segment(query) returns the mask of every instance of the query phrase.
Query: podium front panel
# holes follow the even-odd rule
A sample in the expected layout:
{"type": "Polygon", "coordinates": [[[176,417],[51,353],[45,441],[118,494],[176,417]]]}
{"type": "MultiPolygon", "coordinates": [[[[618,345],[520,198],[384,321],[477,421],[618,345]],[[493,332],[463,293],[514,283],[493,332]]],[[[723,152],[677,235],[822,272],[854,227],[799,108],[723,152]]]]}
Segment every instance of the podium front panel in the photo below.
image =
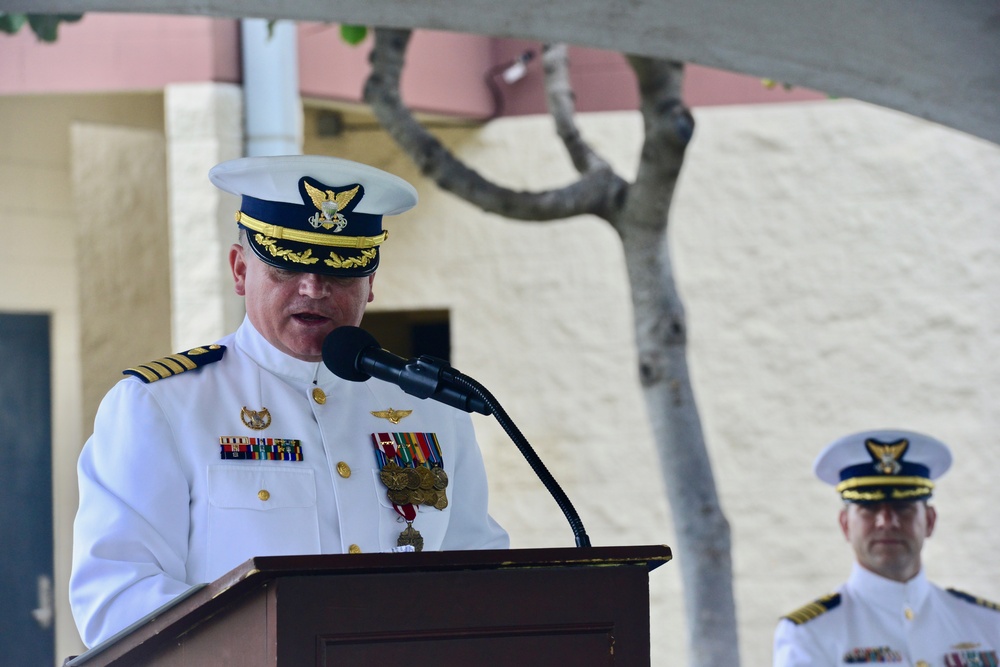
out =
{"type": "Polygon", "coordinates": [[[328,577],[289,577],[279,580],[273,595],[277,620],[277,653],[279,665],[372,665],[401,664],[509,666],[524,667],[569,664],[576,666],[649,665],[648,580],[645,567],[615,566],[595,568],[559,568],[501,569],[486,571],[416,572],[328,577]]]}

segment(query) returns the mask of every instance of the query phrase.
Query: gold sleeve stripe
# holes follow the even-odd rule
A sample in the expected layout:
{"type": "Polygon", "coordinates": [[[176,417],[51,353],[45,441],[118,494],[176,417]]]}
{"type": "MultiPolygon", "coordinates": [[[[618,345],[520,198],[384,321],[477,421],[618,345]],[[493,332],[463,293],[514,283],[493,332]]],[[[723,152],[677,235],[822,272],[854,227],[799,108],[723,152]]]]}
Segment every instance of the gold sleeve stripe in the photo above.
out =
{"type": "Polygon", "coordinates": [[[272,238],[320,246],[363,249],[376,247],[385,241],[388,235],[388,231],[384,231],[380,234],[375,236],[341,236],[296,230],[266,223],[249,216],[241,211],[236,212],[236,221],[243,226],[272,238]]]}
{"type": "Polygon", "coordinates": [[[1000,611],[1000,604],[995,603],[980,597],[952,588],[947,588],[947,592],[959,598],[976,605],[997,611],[1000,611]]]}
{"type": "Polygon", "coordinates": [[[221,360],[225,352],[225,346],[214,344],[204,347],[194,348],[185,352],[169,355],[136,367],[126,369],[122,374],[134,376],[147,384],[162,379],[168,378],[221,360]]]}
{"type": "Polygon", "coordinates": [[[930,488],[934,488],[934,483],[929,479],[917,476],[902,476],[898,477],[890,476],[867,476],[865,477],[857,477],[848,479],[841,482],[835,487],[837,492],[841,492],[847,489],[850,489],[867,486],[920,486],[930,488]]]}
{"type": "Polygon", "coordinates": [[[164,358],[160,361],[167,362],[172,360],[179,364],[182,368],[175,369],[175,372],[182,372],[183,369],[192,370],[198,367],[191,359],[186,356],[178,354],[174,354],[164,358]]]}
{"type": "Polygon", "coordinates": [[[156,362],[166,367],[171,373],[171,374],[184,371],[184,367],[179,361],[175,361],[173,357],[164,357],[156,362]]]}
{"type": "Polygon", "coordinates": [[[175,373],[157,360],[146,364],[144,366],[160,376],[162,378],[169,377],[175,373]]]}
{"type": "Polygon", "coordinates": [[[834,593],[823,597],[800,608],[782,617],[787,619],[797,625],[803,624],[816,618],[839,605],[841,600],[840,594],[834,593]]]}
{"type": "Polygon", "coordinates": [[[152,382],[161,378],[143,366],[128,368],[124,373],[129,373],[141,375],[148,382],[152,382]]]}

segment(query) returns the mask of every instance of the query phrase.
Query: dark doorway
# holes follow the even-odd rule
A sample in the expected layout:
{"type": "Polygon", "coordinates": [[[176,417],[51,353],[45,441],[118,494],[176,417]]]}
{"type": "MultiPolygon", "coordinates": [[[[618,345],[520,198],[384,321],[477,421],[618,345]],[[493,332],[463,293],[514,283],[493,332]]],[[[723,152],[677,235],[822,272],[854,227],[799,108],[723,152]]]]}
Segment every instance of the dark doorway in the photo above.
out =
{"type": "Polygon", "coordinates": [[[32,667],[50,667],[55,664],[53,582],[53,541],[51,409],[50,318],[46,315],[0,314],[0,445],[4,462],[0,470],[0,541],[4,545],[0,552],[0,660],[5,664],[32,667]]]}
{"type": "Polygon", "coordinates": [[[401,357],[408,358],[424,355],[432,356],[450,362],[450,337],[449,314],[447,310],[418,310],[413,311],[370,311],[365,314],[361,326],[375,337],[381,347],[401,357]]]}

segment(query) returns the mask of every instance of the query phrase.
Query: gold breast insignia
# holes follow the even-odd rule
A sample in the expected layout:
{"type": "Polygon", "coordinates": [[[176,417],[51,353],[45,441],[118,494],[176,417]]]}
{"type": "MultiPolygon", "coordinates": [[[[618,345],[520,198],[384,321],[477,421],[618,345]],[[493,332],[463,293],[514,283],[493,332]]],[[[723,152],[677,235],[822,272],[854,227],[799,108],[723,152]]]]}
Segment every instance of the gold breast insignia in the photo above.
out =
{"type": "Polygon", "coordinates": [[[372,411],[371,414],[377,418],[386,419],[393,424],[397,424],[404,418],[412,414],[413,410],[396,410],[389,408],[390,409],[379,411],[372,411]]]}
{"type": "Polygon", "coordinates": [[[245,426],[254,430],[262,430],[267,428],[271,423],[271,416],[267,408],[263,408],[259,411],[251,410],[244,406],[241,411],[241,419],[245,426]]]}

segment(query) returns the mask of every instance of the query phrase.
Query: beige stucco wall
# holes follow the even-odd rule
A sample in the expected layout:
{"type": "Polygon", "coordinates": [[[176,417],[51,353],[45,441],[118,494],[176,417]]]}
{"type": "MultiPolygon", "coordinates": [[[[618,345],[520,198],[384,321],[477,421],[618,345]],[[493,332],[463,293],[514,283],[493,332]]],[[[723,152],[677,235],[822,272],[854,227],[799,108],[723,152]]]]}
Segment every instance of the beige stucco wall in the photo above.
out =
{"type": "MultiPolygon", "coordinates": [[[[846,576],[851,556],[837,530],[835,494],[811,476],[811,461],[826,442],[847,431],[889,425],[928,430],[953,444],[958,459],[937,497],[942,520],[926,551],[931,578],[998,600],[1000,584],[991,556],[1000,544],[992,529],[1000,518],[992,479],[1000,472],[1000,450],[993,436],[1000,410],[992,401],[1000,374],[997,302],[1000,292],[1000,198],[993,187],[1000,167],[999,147],[898,113],[848,100],[817,103],[701,109],[673,212],[671,241],[690,321],[692,369],[722,499],[733,528],[737,602],[744,665],[767,665],[776,617],[830,590],[846,576]]],[[[636,381],[629,306],[619,243],[604,223],[585,219],[536,225],[499,220],[421,182],[409,164],[362,132],[307,145],[307,149],[367,159],[419,183],[421,202],[416,210],[386,223],[392,232],[376,284],[375,308],[451,308],[455,366],[486,384],[508,410],[577,506],[595,545],[675,542],[636,381]]],[[[480,131],[439,131],[440,136],[480,171],[516,189],[561,185],[573,176],[545,117],[498,120],[480,131]]],[[[482,418],[480,432],[491,476],[493,512],[510,530],[515,548],[573,544],[572,535],[558,509],[498,427],[482,418]]],[[[653,665],[676,664],[685,651],[678,568],[669,564],[652,574],[653,665]]],[[[641,123],[634,113],[590,115],[583,122],[586,136],[628,177],[640,145],[641,123]]]]}
{"type": "Polygon", "coordinates": [[[996,566],[1000,505],[994,480],[1000,471],[998,384],[1000,367],[1000,194],[995,187],[1000,168],[1000,147],[897,113],[845,100],[770,108],[720,108],[698,114],[701,125],[679,191],[674,238],[681,288],[689,306],[694,372],[723,499],[733,520],[739,603],[747,664],[762,664],[773,617],[832,589],[845,575],[850,555],[834,521],[839,506],[830,489],[811,477],[810,467],[819,447],[842,433],[880,426],[907,427],[935,434],[954,447],[956,464],[940,485],[935,501],[940,511],[938,529],[924,551],[931,580],[1000,600],[1000,578],[996,566]]]}
{"type": "MultiPolygon", "coordinates": [[[[913,118],[847,100],[804,104],[696,109],[698,126],[675,202],[671,234],[679,281],[689,312],[691,364],[724,507],[732,523],[743,664],[768,664],[775,617],[833,588],[845,575],[851,557],[836,530],[837,501],[808,471],[822,444],[847,430],[889,424],[928,430],[954,444],[958,461],[939,491],[940,524],[926,551],[931,578],[1000,600],[1000,584],[991,558],[1000,540],[992,530],[1000,517],[992,480],[1000,471],[995,432],[1000,411],[992,400],[1000,386],[997,298],[1000,284],[1000,200],[991,187],[1000,168],[1000,147],[913,118]]],[[[422,200],[416,210],[387,221],[391,234],[375,286],[374,309],[450,309],[454,365],[488,386],[514,418],[576,505],[596,546],[675,542],[636,381],[628,297],[618,239],[602,222],[590,218],[537,225],[505,221],[476,210],[427,183],[380,133],[362,128],[320,140],[307,113],[307,149],[362,160],[398,173],[416,184],[422,200]]],[[[165,131],[171,236],[196,233],[200,206],[214,229],[201,263],[179,264],[176,243],[171,267],[174,347],[186,347],[177,330],[208,303],[216,324],[234,316],[212,271],[233,211],[196,181],[217,154],[221,160],[236,146],[233,90],[195,87],[152,96],[0,98],[0,126],[20,129],[0,150],[0,200],[8,242],[0,250],[0,309],[53,312],[57,592],[66,590],[75,488],[74,458],[89,431],[80,401],[80,340],[73,221],[60,216],[54,202],[38,195],[42,183],[70,188],[69,128],[75,119],[165,131]],[[42,240],[63,261],[40,270],[12,249],[42,240]],[[205,269],[202,300],[184,277],[205,269]]],[[[566,183],[573,175],[544,117],[496,120],[484,128],[438,129],[444,140],[485,174],[519,189],[566,183]]],[[[477,421],[491,480],[493,512],[511,531],[514,547],[571,546],[572,534],[560,512],[504,434],[485,417],[477,421]]],[[[676,563],[662,566],[651,576],[653,665],[679,664],[686,652],[676,563]]],[[[585,116],[584,133],[628,177],[640,146],[641,123],[634,113],[585,116]]],[[[78,646],[63,594],[58,596],[58,656],[74,653],[78,646]]],[[[192,345],[211,332],[192,328],[192,345]]]]}
{"type": "MultiPolygon", "coordinates": [[[[138,132],[159,131],[162,126],[162,97],[154,93],[123,96],[107,95],[3,97],[0,101],[0,128],[4,128],[0,149],[0,225],[5,241],[0,247],[0,311],[50,314],[51,318],[52,409],[55,578],[56,650],[57,662],[67,655],[78,653],[82,647],[71,619],[67,596],[73,518],[77,506],[76,460],[93,416],[84,414],[83,385],[94,378],[83,378],[79,282],[78,245],[84,223],[79,219],[74,193],[72,136],[74,123],[116,125],[138,132]],[[38,263],[36,256],[47,258],[38,263]]],[[[108,330],[128,332],[119,322],[108,322],[108,330]]],[[[107,173],[108,183],[123,180],[121,173],[107,173]]],[[[116,217],[108,211],[108,221],[116,217]]]]}
{"type": "Polygon", "coordinates": [[[77,252],[76,286],[79,302],[81,356],[79,360],[82,377],[87,378],[82,387],[83,415],[94,415],[108,387],[120,379],[121,369],[162,356],[170,346],[170,258],[163,250],[168,240],[164,141],[162,131],[104,124],[75,122],[71,126],[72,158],[72,192],[77,211],[75,229],[77,252]]]}

